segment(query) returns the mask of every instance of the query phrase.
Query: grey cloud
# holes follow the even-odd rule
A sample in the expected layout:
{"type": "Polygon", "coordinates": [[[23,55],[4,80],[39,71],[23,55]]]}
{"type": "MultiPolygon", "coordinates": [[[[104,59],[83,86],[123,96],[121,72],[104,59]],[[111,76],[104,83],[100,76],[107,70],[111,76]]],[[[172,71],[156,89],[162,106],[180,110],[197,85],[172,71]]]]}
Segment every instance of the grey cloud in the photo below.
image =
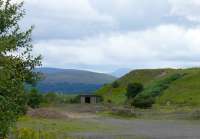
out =
{"type": "Polygon", "coordinates": [[[191,27],[197,24],[181,16],[177,16],[176,14],[171,14],[173,6],[168,0],[152,0],[150,1],[144,0],[88,0],[82,1],[62,0],[58,2],[54,1],[50,2],[46,0],[41,1],[35,0],[27,0],[26,4],[27,14],[25,21],[26,24],[34,24],[36,27],[34,33],[34,37],[36,40],[59,39],[77,39],[94,36],[101,34],[105,34],[115,32],[126,32],[132,30],[144,30],[150,28],[155,27],[161,24],[174,24],[191,27]]]}

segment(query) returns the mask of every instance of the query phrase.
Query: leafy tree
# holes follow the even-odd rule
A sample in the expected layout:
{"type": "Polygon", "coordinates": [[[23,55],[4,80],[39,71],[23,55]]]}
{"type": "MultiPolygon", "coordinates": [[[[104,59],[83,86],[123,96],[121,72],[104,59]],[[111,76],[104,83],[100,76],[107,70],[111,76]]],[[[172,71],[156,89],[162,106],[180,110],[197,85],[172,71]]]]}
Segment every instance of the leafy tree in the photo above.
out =
{"type": "Polygon", "coordinates": [[[25,83],[31,84],[37,81],[37,73],[34,73],[33,70],[36,66],[41,64],[40,61],[41,57],[33,57],[31,53],[32,51],[31,37],[32,27],[26,31],[23,31],[20,29],[19,22],[23,17],[25,13],[23,9],[23,3],[15,3],[10,0],[0,0],[0,138],[5,138],[10,128],[15,122],[18,117],[19,116],[25,113],[26,107],[25,91],[24,87],[25,83]]]}
{"type": "Polygon", "coordinates": [[[143,85],[139,83],[132,83],[128,84],[126,91],[127,91],[126,95],[128,99],[129,99],[133,98],[141,92],[143,91],[143,85]]]}
{"type": "Polygon", "coordinates": [[[119,87],[119,83],[116,81],[112,83],[112,87],[114,88],[118,88],[119,87]]]}
{"type": "Polygon", "coordinates": [[[43,98],[42,94],[39,93],[37,89],[33,88],[29,94],[28,95],[28,103],[27,104],[32,108],[38,108],[42,102],[43,100],[43,98]]]}
{"type": "Polygon", "coordinates": [[[168,77],[161,80],[157,81],[152,84],[150,84],[147,88],[146,87],[144,91],[135,97],[132,103],[133,106],[141,108],[148,108],[153,107],[151,106],[155,103],[156,97],[157,97],[161,95],[162,95],[163,91],[167,89],[170,85],[170,84],[179,79],[185,76],[185,73],[181,74],[179,73],[175,73],[168,77]]]}

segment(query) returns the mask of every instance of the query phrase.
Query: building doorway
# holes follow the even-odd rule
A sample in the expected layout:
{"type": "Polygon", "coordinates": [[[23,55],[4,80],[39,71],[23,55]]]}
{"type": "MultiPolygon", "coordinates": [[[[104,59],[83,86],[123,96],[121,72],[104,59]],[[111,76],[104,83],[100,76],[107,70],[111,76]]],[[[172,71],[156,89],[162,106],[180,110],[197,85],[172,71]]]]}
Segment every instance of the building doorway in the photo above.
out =
{"type": "Polygon", "coordinates": [[[85,103],[86,103],[90,104],[91,102],[91,98],[89,97],[85,97],[85,103]]]}

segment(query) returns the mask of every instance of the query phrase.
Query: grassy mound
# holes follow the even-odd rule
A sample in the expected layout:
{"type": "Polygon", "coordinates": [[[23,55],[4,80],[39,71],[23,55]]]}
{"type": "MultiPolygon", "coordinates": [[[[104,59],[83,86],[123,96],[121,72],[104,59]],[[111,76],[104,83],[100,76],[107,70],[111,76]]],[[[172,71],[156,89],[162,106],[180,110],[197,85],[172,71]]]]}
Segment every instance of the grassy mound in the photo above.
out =
{"type": "Polygon", "coordinates": [[[191,69],[157,69],[137,70],[133,71],[116,81],[120,85],[117,87],[113,87],[112,84],[106,85],[104,87],[97,91],[97,95],[102,95],[104,98],[105,102],[111,102],[115,104],[122,104],[124,103],[126,99],[125,95],[126,91],[126,88],[129,83],[133,83],[135,82],[142,83],[144,86],[144,91],[137,96],[136,99],[136,103],[139,105],[144,105],[143,102],[146,104],[147,103],[154,104],[158,106],[169,106],[167,105],[176,106],[200,106],[200,68],[193,68],[191,69]]]}

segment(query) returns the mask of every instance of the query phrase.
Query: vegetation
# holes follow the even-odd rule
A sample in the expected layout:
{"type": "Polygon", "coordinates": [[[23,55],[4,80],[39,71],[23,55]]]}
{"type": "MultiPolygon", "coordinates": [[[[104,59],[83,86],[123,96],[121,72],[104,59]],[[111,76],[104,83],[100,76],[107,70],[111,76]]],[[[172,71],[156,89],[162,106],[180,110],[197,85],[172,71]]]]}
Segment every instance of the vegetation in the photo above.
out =
{"type": "Polygon", "coordinates": [[[29,97],[27,97],[28,101],[27,103],[29,107],[30,106],[32,108],[39,108],[39,107],[43,100],[43,98],[42,94],[39,93],[37,89],[33,88],[30,93],[29,92],[27,96],[29,97]]]}
{"type": "Polygon", "coordinates": [[[43,80],[38,83],[37,86],[36,86],[39,91],[47,93],[48,92],[54,92],[69,93],[74,94],[74,93],[78,94],[79,93],[83,93],[87,92],[91,93],[97,90],[103,86],[103,84],[113,82],[116,78],[110,75],[99,73],[92,72],[79,70],[67,69],[62,69],[44,68],[40,68],[35,70],[44,74],[44,76],[43,80]]]}
{"type": "Polygon", "coordinates": [[[128,99],[132,99],[136,97],[139,93],[143,91],[143,85],[139,83],[131,83],[129,84],[128,85],[126,91],[126,95],[128,99]]]}
{"type": "Polygon", "coordinates": [[[144,91],[136,96],[136,99],[135,97],[132,104],[137,107],[144,108],[152,107],[152,106],[155,102],[156,97],[160,96],[164,90],[166,90],[170,85],[170,84],[176,80],[180,79],[183,75],[181,74],[176,74],[178,73],[174,74],[166,78],[155,82],[146,87],[144,91]]]}
{"type": "Polygon", "coordinates": [[[69,104],[78,103],[80,100],[79,96],[75,95],[57,94],[59,93],[48,93],[43,95],[43,100],[42,104],[46,106],[55,105],[69,104]]]}
{"type": "Polygon", "coordinates": [[[156,99],[156,105],[159,106],[167,106],[186,107],[190,106],[191,107],[199,107],[200,105],[200,91],[199,93],[200,87],[200,69],[196,68],[192,69],[189,69],[181,71],[187,74],[183,77],[181,79],[174,82],[170,85],[168,89],[164,90],[164,91],[161,96],[156,99]]]}
{"type": "Polygon", "coordinates": [[[124,104],[126,101],[126,89],[129,83],[138,82],[144,85],[144,90],[137,95],[132,103],[135,106],[145,108],[153,106],[158,107],[174,107],[178,106],[188,107],[188,106],[192,107],[196,107],[200,106],[200,92],[199,94],[200,86],[200,68],[192,68],[190,69],[158,69],[140,70],[136,70],[131,72],[117,81],[120,83],[120,87],[116,88],[113,88],[112,85],[107,85],[97,91],[97,94],[103,96],[105,101],[110,100],[115,104],[124,104]]]}
{"type": "Polygon", "coordinates": [[[118,88],[119,87],[119,83],[116,81],[112,83],[112,87],[114,88],[118,88]]]}
{"type": "Polygon", "coordinates": [[[172,69],[155,69],[153,70],[135,70],[124,76],[118,80],[117,81],[120,85],[121,86],[117,88],[113,88],[112,85],[107,85],[99,89],[96,93],[99,95],[103,96],[105,101],[110,100],[115,104],[124,104],[124,101],[125,103],[127,97],[126,96],[126,91],[128,84],[133,83],[141,83],[144,87],[145,88],[150,84],[155,81],[166,77],[174,73],[176,71],[172,69]]]}
{"type": "Polygon", "coordinates": [[[100,124],[96,124],[95,122],[86,122],[78,120],[66,119],[50,119],[36,118],[26,117],[22,117],[18,122],[16,129],[13,129],[12,134],[9,136],[14,137],[17,139],[44,139],[42,138],[49,139],[72,139],[72,137],[69,137],[69,133],[75,132],[79,132],[94,131],[92,132],[99,131],[104,131],[109,130],[109,127],[106,127],[100,124]]]}
{"type": "Polygon", "coordinates": [[[24,14],[24,10],[22,8],[24,3],[11,3],[10,0],[0,0],[0,59],[0,116],[0,138],[5,138],[10,128],[15,122],[19,116],[25,113],[26,107],[26,101],[24,85],[26,83],[34,83],[37,79],[37,75],[33,70],[35,66],[40,65],[40,57],[33,57],[31,54],[32,51],[31,38],[32,27],[24,32],[20,30],[19,22],[22,18],[24,14]]]}

